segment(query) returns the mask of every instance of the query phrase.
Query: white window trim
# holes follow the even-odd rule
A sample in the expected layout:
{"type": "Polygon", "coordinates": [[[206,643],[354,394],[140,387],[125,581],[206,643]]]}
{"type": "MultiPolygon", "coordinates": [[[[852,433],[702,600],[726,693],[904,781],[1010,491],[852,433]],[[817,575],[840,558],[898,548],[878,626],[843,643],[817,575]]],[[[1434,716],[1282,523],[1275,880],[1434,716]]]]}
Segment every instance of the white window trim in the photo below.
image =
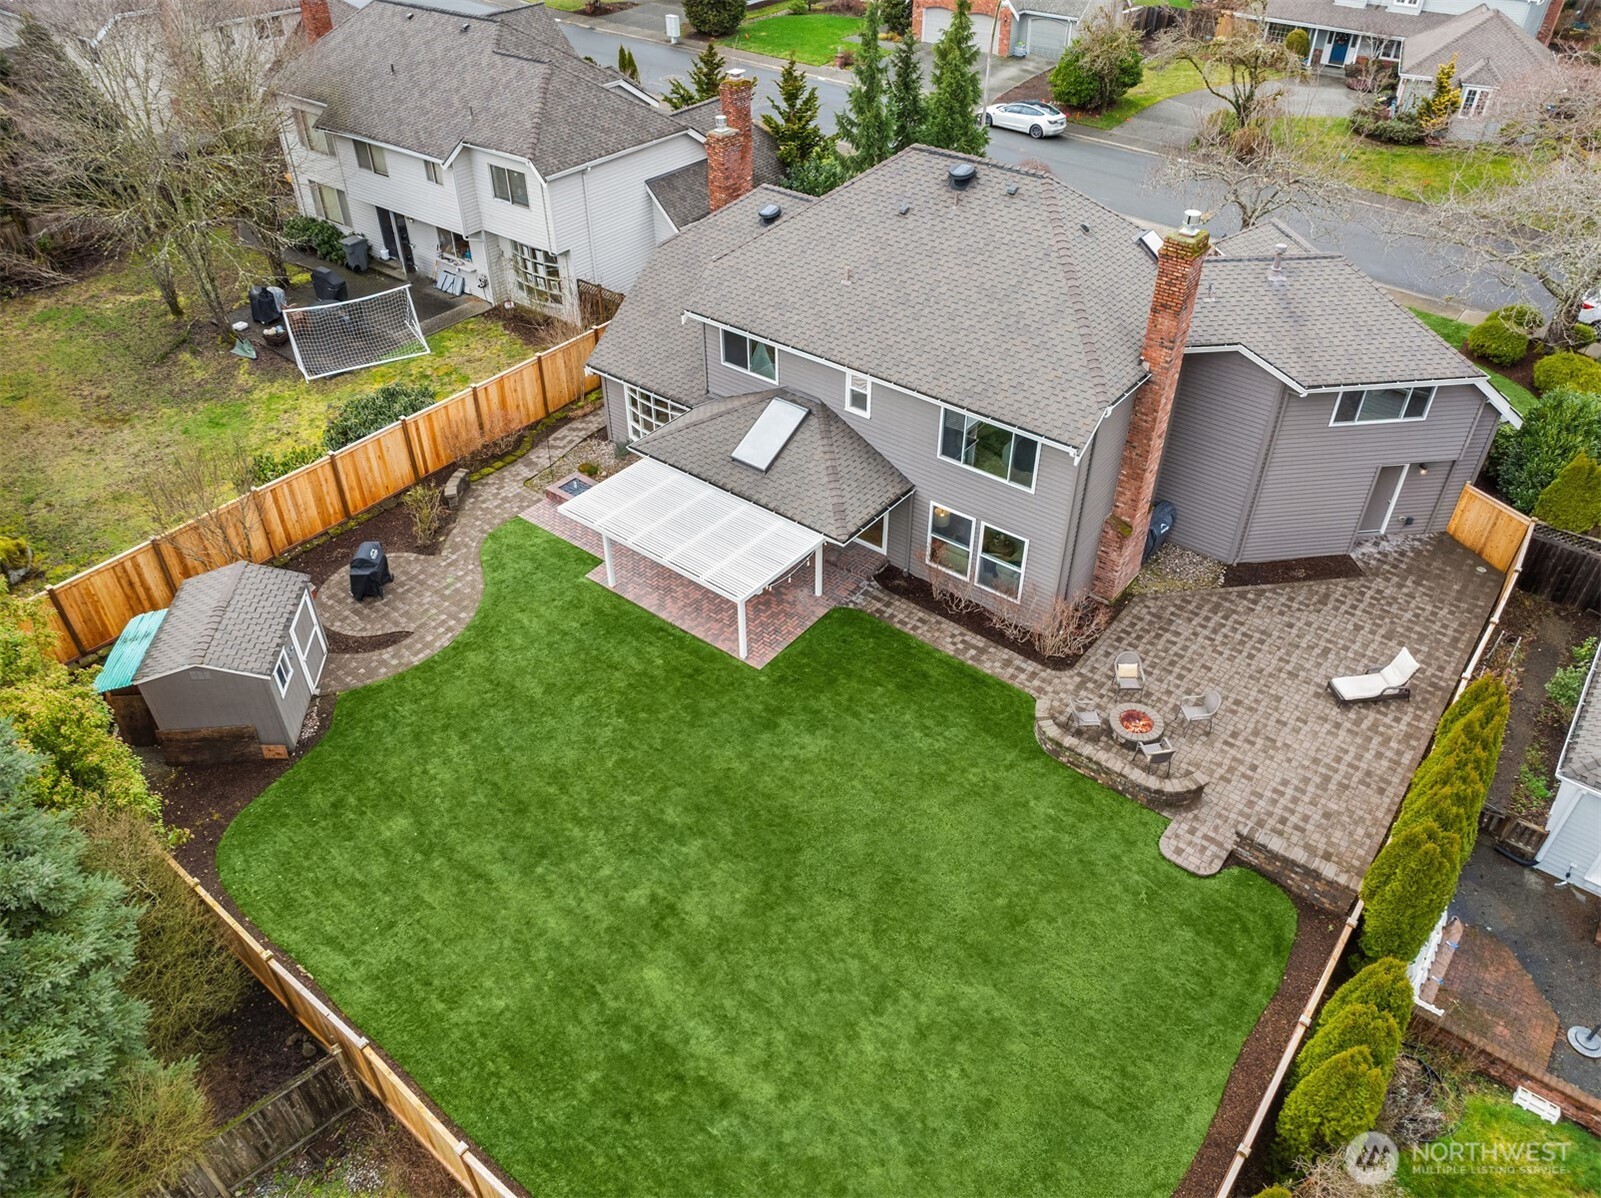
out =
{"type": "Polygon", "coordinates": [[[529,194],[527,173],[494,163],[489,163],[491,183],[491,196],[493,200],[531,211],[531,198],[529,194]],[[524,201],[519,202],[514,196],[510,180],[511,175],[519,175],[523,180],[524,201]],[[500,196],[495,189],[495,174],[496,170],[507,177],[506,197],[500,196]]]}
{"type": "Polygon", "coordinates": [[[1044,442],[1034,434],[1026,433],[1010,426],[949,405],[940,405],[939,416],[936,426],[936,456],[941,461],[1031,495],[1035,493],[1039,476],[1044,442]],[[1011,480],[943,454],[945,411],[955,412],[967,420],[974,420],[1009,432],[1014,438],[1025,437],[1036,444],[1036,462],[1032,475],[1031,483],[1026,487],[1011,480]]]}
{"type": "Polygon", "coordinates": [[[424,159],[425,175],[428,181],[437,186],[444,186],[443,169],[440,164],[430,159],[424,159]]]}
{"type": "Polygon", "coordinates": [[[888,523],[889,513],[885,512],[878,520],[868,525],[861,532],[865,532],[876,526],[882,529],[882,545],[876,545],[861,539],[861,533],[852,539],[851,543],[860,545],[874,552],[887,556],[888,538],[888,523]]]}
{"type": "Polygon", "coordinates": [[[364,139],[352,139],[353,150],[359,170],[381,177],[389,177],[386,151],[375,143],[369,142],[364,139]],[[362,163],[362,149],[366,150],[367,163],[362,163]]]}
{"type": "Polygon", "coordinates": [[[629,441],[636,441],[656,429],[644,430],[636,412],[636,404],[645,399],[665,407],[670,413],[666,420],[656,424],[656,428],[661,428],[689,410],[684,406],[643,388],[623,383],[625,423],[629,441]]]}
{"type": "Polygon", "coordinates": [[[844,411],[864,419],[871,419],[872,391],[872,381],[870,376],[847,370],[845,374],[846,381],[844,411]],[[858,409],[852,406],[852,393],[859,390],[865,397],[865,408],[858,409]],[[861,385],[856,387],[858,380],[861,385]]]}
{"type": "Polygon", "coordinates": [[[1021,603],[1026,576],[1027,560],[1031,538],[1020,536],[984,522],[979,522],[977,542],[973,550],[975,565],[973,572],[973,581],[976,588],[1011,602],[1021,603]],[[1018,572],[1018,592],[1016,596],[1008,595],[985,585],[980,581],[982,572],[978,567],[985,556],[983,549],[984,535],[990,529],[1013,539],[1021,541],[1023,545],[1023,558],[1015,567],[998,559],[992,559],[998,564],[1010,569],[1015,568],[1018,572]]]}
{"type": "MultiPolygon", "coordinates": [[[[981,522],[948,505],[930,501],[928,509],[927,534],[925,541],[925,560],[928,565],[954,577],[959,577],[965,580],[971,578],[977,550],[971,542],[967,548],[968,563],[966,572],[959,574],[933,560],[931,541],[939,535],[934,525],[934,510],[938,508],[969,521],[971,530],[976,534],[981,522]]],[[[956,544],[947,537],[940,537],[941,540],[956,544]]]]}
{"type": "Polygon", "coordinates": [[[505,238],[510,247],[508,254],[513,284],[525,301],[550,307],[563,307],[567,301],[566,271],[559,252],[505,238]],[[554,299],[538,295],[539,289],[524,280],[520,267],[525,257],[529,259],[529,273],[531,277],[542,279],[547,283],[541,290],[554,293],[554,299]],[[542,273],[534,266],[548,267],[549,273],[542,273]]]}
{"type": "MultiPolygon", "coordinates": [[[[1404,415],[1398,417],[1364,421],[1357,419],[1346,421],[1336,420],[1343,395],[1349,392],[1360,392],[1364,398],[1359,403],[1357,411],[1359,415],[1367,393],[1374,390],[1383,390],[1392,388],[1374,387],[1348,388],[1335,393],[1335,402],[1332,408],[1328,426],[1332,428],[1354,428],[1378,426],[1401,423],[1420,423],[1426,420],[1432,410],[1432,406],[1438,392],[1438,387],[1431,385],[1422,415],[1409,417],[1404,415]]],[[[1406,389],[1410,392],[1419,389],[1419,385],[1408,385],[1406,389]]]]}
{"type": "Polygon", "coordinates": [[[282,647],[274,667],[273,674],[273,681],[281,699],[286,697],[288,688],[294,677],[294,663],[287,647],[282,647]],[[283,674],[281,681],[279,675],[282,670],[283,674]]]}
{"type": "Polygon", "coordinates": [[[348,197],[342,188],[311,179],[310,184],[314,202],[314,207],[321,219],[348,229],[354,228],[350,219],[348,197]],[[329,214],[322,189],[330,190],[340,201],[340,213],[333,215],[329,214]]]}
{"type": "Polygon", "coordinates": [[[740,331],[725,328],[719,335],[719,353],[722,364],[727,367],[775,385],[778,381],[778,346],[774,343],[740,331]],[[754,342],[764,345],[770,350],[774,368],[773,377],[769,377],[727,360],[725,336],[730,333],[743,338],[746,343],[746,359],[748,364],[750,357],[750,344],[754,342]]]}

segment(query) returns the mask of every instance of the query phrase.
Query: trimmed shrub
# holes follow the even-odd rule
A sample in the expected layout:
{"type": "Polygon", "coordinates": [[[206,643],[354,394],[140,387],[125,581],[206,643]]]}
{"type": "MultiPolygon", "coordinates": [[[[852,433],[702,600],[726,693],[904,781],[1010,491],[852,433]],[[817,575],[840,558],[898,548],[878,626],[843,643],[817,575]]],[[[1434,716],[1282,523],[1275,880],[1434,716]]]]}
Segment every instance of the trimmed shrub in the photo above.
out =
{"type": "Polygon", "coordinates": [[[1528,350],[1529,338],[1526,332],[1507,323],[1492,315],[1471,330],[1466,341],[1467,348],[1473,354],[1496,365],[1510,366],[1520,362],[1528,350]]]}
{"type": "Polygon", "coordinates": [[[1416,823],[1393,836],[1383,847],[1364,878],[1361,893],[1366,907],[1360,948],[1368,958],[1391,956],[1408,961],[1416,957],[1454,893],[1461,866],[1461,839],[1430,820],[1416,823]]]}
{"type": "Polygon", "coordinates": [[[1397,958],[1385,957],[1372,962],[1361,969],[1334,992],[1325,1003],[1314,1027],[1314,1032],[1350,1005],[1370,1005],[1394,1018],[1404,1037],[1413,1009],[1413,991],[1406,972],[1407,963],[1397,958]]]}
{"type": "Polygon", "coordinates": [[[739,27],[746,14],[745,0],[685,0],[684,7],[686,17],[693,29],[711,37],[725,37],[735,32],[739,27]]]}
{"type": "Polygon", "coordinates": [[[1293,28],[1285,35],[1284,46],[1287,51],[1304,60],[1310,54],[1310,34],[1305,28],[1293,28]]]}
{"type": "Polygon", "coordinates": [[[1352,1138],[1371,1129],[1381,1109],[1387,1084],[1383,1071],[1376,1064],[1366,1046],[1354,1046],[1334,1056],[1309,1073],[1286,1097],[1276,1125],[1275,1157],[1284,1165],[1306,1159],[1320,1149],[1342,1146],[1352,1138]]]}
{"type": "Polygon", "coordinates": [[[1533,366],[1533,379],[1535,388],[1542,393],[1550,389],[1566,387],[1601,395],[1601,363],[1585,355],[1569,351],[1563,351],[1542,357],[1533,366]]]}
{"type": "Polygon", "coordinates": [[[354,396],[328,417],[324,435],[324,448],[330,452],[335,451],[432,404],[435,398],[434,389],[422,384],[390,382],[373,391],[354,396]]]}
{"type": "Polygon", "coordinates": [[[1457,839],[1460,846],[1459,856],[1464,866],[1476,841],[1479,814],[1487,787],[1476,777],[1454,780],[1448,775],[1443,784],[1425,789],[1405,804],[1392,830],[1394,836],[1416,825],[1431,823],[1457,839]]]}
{"type": "Polygon", "coordinates": [[[1544,315],[1533,305],[1522,303],[1514,303],[1495,310],[1491,315],[1511,327],[1527,333],[1531,333],[1546,323],[1544,315]]]}
{"type": "Polygon", "coordinates": [[[1542,493],[1534,508],[1533,515],[1554,527],[1576,533],[1588,533],[1601,519],[1601,464],[1582,451],[1565,467],[1542,493]]]}
{"type": "Polygon", "coordinates": [[[1386,104],[1378,103],[1353,110],[1349,120],[1350,129],[1353,134],[1388,143],[1405,145],[1420,144],[1425,140],[1426,132],[1419,122],[1407,115],[1402,114],[1392,117],[1386,104]]]}
{"type": "Polygon", "coordinates": [[[1324,1063],[1340,1053],[1358,1045],[1367,1047],[1376,1066],[1383,1071],[1387,1081],[1401,1047],[1402,1031],[1393,1016],[1367,1003],[1348,1003],[1332,1017],[1321,1020],[1318,1029],[1301,1048],[1292,1066],[1289,1084],[1297,1084],[1324,1063]]]}
{"type": "Polygon", "coordinates": [[[1508,437],[1500,454],[1496,480],[1504,496],[1521,511],[1530,512],[1558,473],[1581,452],[1596,456],[1601,434],[1601,396],[1569,387],[1558,387],[1547,391],[1525,418],[1523,427],[1508,437]]]}
{"type": "Polygon", "coordinates": [[[1570,329],[1569,344],[1576,348],[1584,348],[1594,344],[1601,333],[1598,333],[1596,325],[1577,323],[1570,329]]]}
{"type": "Polygon", "coordinates": [[[297,215],[285,219],[283,227],[283,235],[285,242],[290,248],[313,253],[326,261],[342,263],[344,259],[342,240],[345,235],[337,226],[325,220],[311,216],[297,215]]]}

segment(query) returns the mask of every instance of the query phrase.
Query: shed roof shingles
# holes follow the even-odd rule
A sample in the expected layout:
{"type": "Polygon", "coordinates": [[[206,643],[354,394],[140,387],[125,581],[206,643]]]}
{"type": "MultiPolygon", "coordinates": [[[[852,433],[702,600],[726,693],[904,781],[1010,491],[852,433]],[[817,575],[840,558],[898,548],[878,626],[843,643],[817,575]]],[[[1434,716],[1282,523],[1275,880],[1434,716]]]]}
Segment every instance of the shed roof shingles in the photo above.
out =
{"type": "Polygon", "coordinates": [[[248,563],[237,562],[184,581],[180,587],[135,676],[135,684],[197,665],[264,677],[271,672],[302,597],[312,581],[304,574],[248,563]]]}

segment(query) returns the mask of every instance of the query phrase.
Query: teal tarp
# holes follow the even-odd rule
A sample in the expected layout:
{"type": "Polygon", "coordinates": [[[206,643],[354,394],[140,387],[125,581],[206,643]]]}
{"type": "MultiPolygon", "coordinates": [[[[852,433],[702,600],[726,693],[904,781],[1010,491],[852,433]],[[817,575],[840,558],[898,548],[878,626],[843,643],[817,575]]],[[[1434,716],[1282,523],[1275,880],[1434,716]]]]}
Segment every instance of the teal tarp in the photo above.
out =
{"type": "Polygon", "coordinates": [[[166,609],[141,614],[128,623],[114,645],[95,683],[96,690],[102,693],[130,686],[152,641],[166,616],[166,609]]]}

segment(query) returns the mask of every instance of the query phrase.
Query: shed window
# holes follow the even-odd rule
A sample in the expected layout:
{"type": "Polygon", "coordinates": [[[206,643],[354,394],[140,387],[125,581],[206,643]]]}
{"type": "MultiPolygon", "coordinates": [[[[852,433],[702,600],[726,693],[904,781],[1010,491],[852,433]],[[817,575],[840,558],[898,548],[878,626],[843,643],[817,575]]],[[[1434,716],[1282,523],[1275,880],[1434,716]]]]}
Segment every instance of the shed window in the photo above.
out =
{"type": "Polygon", "coordinates": [[[510,170],[497,165],[490,165],[490,171],[493,194],[498,199],[526,208],[530,207],[526,177],[523,172],[510,170]]]}
{"type": "Polygon", "coordinates": [[[1019,487],[1032,490],[1038,454],[1038,442],[1035,438],[986,422],[952,409],[943,409],[939,456],[992,475],[1019,487]]]}
{"type": "Polygon", "coordinates": [[[273,674],[280,698],[285,697],[294,673],[293,663],[287,648],[283,648],[280,652],[273,674]]]}
{"type": "Polygon", "coordinates": [[[722,332],[722,360],[724,364],[772,381],[776,381],[776,351],[773,345],[725,328],[722,332]]]}
{"type": "Polygon", "coordinates": [[[1331,425],[1421,420],[1426,417],[1435,392],[1434,386],[1392,387],[1342,391],[1338,396],[1331,421],[1331,425]]]}

